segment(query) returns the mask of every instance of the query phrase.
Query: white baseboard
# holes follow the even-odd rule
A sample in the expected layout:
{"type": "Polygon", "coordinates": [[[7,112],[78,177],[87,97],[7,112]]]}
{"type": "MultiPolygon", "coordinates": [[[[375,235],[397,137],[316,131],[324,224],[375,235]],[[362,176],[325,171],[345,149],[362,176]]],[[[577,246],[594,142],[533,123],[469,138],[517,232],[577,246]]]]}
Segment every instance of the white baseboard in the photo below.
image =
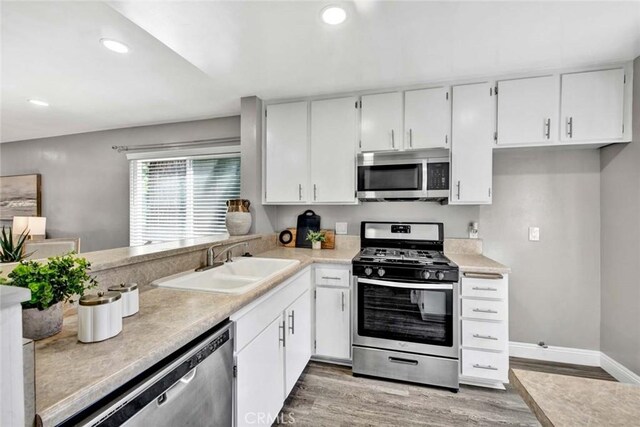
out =
{"type": "Polygon", "coordinates": [[[615,360],[600,351],[551,346],[544,348],[536,344],[517,342],[509,342],[509,348],[510,356],[561,363],[568,363],[589,366],[597,366],[601,367],[620,382],[640,385],[640,376],[636,374],[615,360]]]}
{"type": "Polygon", "coordinates": [[[590,366],[600,366],[601,360],[601,351],[551,346],[544,348],[536,344],[517,342],[509,342],[509,348],[510,356],[562,363],[566,363],[590,366]]]}
{"type": "Polygon", "coordinates": [[[636,374],[627,368],[604,353],[601,353],[601,367],[620,382],[633,384],[640,385],[640,376],[636,374]]]}

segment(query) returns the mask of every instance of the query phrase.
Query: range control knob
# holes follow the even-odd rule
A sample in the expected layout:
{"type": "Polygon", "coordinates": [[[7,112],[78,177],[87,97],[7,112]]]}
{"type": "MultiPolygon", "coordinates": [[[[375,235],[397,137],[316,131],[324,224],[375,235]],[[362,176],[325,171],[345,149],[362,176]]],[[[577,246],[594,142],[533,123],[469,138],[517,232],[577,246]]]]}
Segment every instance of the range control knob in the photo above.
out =
{"type": "Polygon", "coordinates": [[[379,268],[377,271],[378,276],[383,277],[385,274],[385,270],[383,268],[379,268]]]}
{"type": "Polygon", "coordinates": [[[371,275],[373,271],[371,267],[366,267],[364,270],[364,272],[366,276],[370,276],[371,275]]]}
{"type": "Polygon", "coordinates": [[[431,272],[427,270],[424,270],[422,273],[422,278],[425,279],[425,280],[430,278],[431,276],[431,272]]]}
{"type": "Polygon", "coordinates": [[[443,280],[445,276],[445,273],[441,271],[437,272],[436,276],[438,280],[443,280]]]}

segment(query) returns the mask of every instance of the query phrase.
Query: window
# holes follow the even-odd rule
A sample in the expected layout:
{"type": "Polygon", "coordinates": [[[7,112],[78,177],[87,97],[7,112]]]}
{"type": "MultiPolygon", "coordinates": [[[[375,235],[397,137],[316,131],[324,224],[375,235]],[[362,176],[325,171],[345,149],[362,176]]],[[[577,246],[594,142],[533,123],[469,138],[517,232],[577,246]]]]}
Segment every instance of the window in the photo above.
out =
{"type": "Polygon", "coordinates": [[[138,159],[130,160],[130,245],[133,246],[209,235],[217,233],[226,233],[225,218],[227,199],[240,198],[240,158],[238,154],[204,157],[188,157],[156,159],[138,159]]]}

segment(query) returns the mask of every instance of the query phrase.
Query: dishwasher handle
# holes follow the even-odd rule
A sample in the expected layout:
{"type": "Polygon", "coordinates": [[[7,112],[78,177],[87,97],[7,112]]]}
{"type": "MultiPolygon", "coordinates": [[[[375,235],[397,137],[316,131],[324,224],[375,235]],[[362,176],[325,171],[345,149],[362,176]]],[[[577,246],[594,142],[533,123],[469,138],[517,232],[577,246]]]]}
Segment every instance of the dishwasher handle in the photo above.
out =
{"type": "Polygon", "coordinates": [[[197,373],[197,367],[195,367],[186,374],[178,381],[159,396],[156,401],[158,406],[160,406],[172,400],[184,390],[188,385],[195,377],[197,373]]]}

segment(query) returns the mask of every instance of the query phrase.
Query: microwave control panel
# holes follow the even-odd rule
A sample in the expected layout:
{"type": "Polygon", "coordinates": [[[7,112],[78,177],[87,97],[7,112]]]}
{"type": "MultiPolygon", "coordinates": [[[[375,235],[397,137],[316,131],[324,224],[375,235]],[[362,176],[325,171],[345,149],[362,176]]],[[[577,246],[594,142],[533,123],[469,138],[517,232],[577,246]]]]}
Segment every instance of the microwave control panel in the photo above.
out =
{"type": "Polygon", "coordinates": [[[429,163],[427,166],[427,190],[449,190],[449,162],[441,162],[439,163],[429,163]]]}

